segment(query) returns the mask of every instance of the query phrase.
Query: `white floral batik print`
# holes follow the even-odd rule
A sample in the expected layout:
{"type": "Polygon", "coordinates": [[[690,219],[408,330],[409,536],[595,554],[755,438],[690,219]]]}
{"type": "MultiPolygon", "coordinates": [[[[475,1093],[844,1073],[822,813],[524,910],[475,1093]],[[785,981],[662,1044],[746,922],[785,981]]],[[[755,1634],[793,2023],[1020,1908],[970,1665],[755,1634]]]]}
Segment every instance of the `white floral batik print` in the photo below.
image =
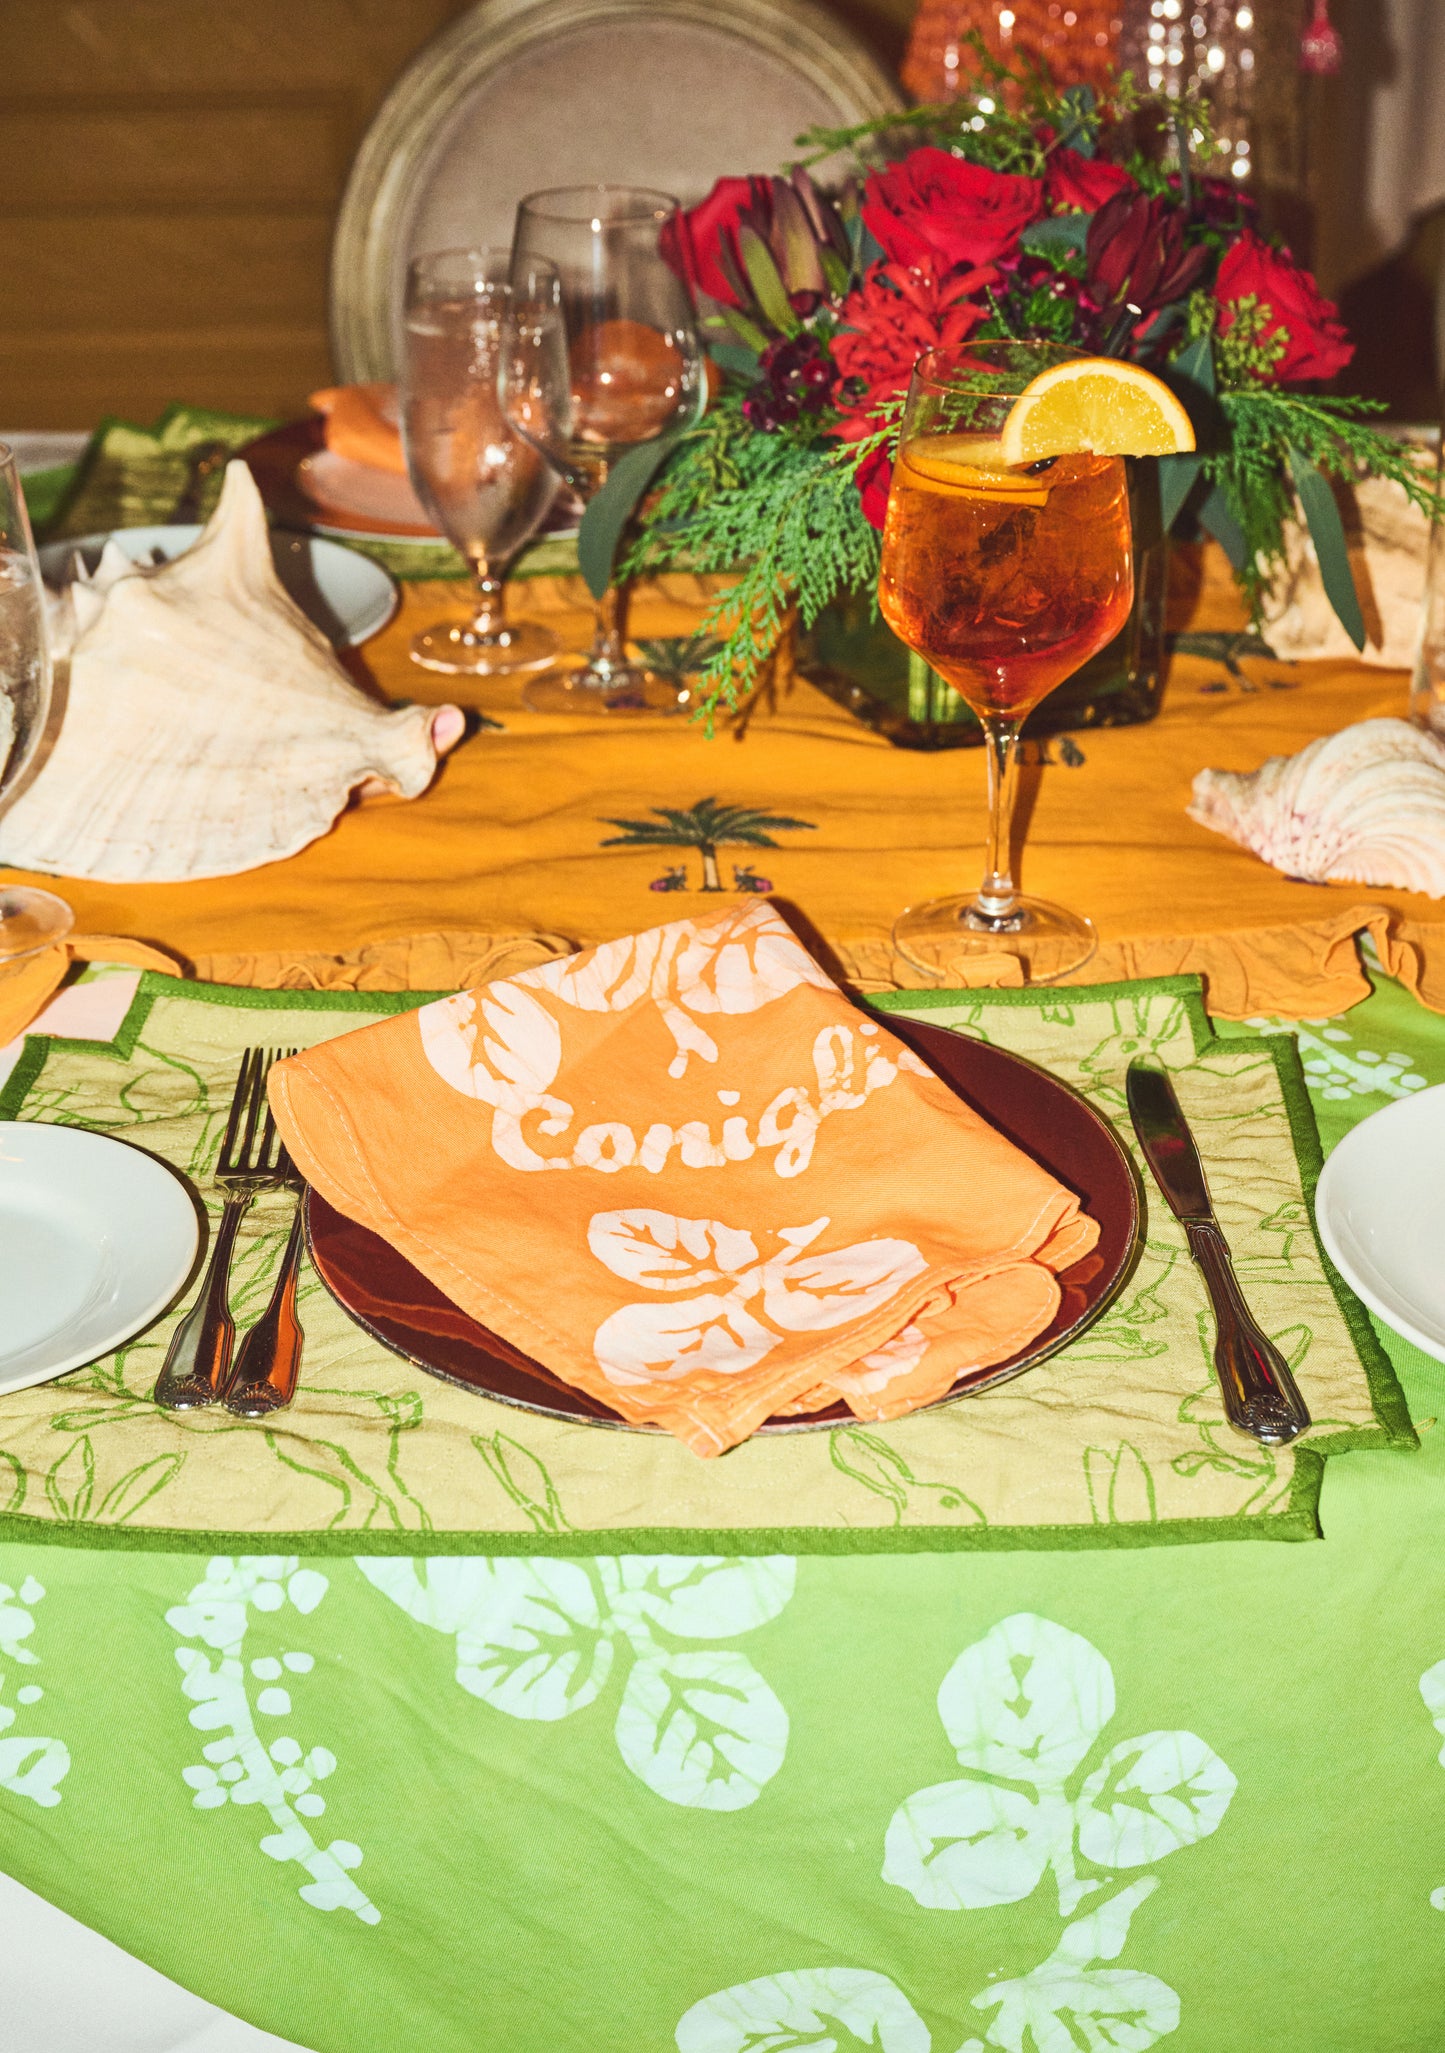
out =
{"type": "Polygon", "coordinates": [[[6,1665],[0,1666],[0,1788],[49,1809],[62,1801],[59,1785],[68,1772],[72,1761],[66,1744],[59,1739],[14,1730],[43,1699],[45,1691],[32,1675],[41,1659],[28,1642],[35,1627],[34,1609],[47,1595],[42,1583],[28,1575],[17,1589],[0,1582],[0,1660],[6,1665]],[[21,1678],[12,1690],[12,1670],[19,1670],[21,1678]]]}
{"type": "MultiPolygon", "coordinates": [[[[1134,1913],[1159,1887],[1159,1876],[1145,1873],[1119,1887],[1119,1870],[1147,1867],[1216,1830],[1236,1788],[1234,1775],[1192,1732],[1153,1732],[1096,1753],[1115,1708],[1113,1676],[1106,1659],[1084,1638],[1031,1613],[1006,1617],[955,1661],[939,1690],[939,1716],[966,1776],[907,1798],[886,1830],[883,1875],[928,1909],[972,1910],[1021,1901],[1052,1868],[1065,1927],[1049,1956],[1023,1975],[993,1982],[969,2000],[988,2020],[981,2036],[939,2038],[888,1976],[854,1967],[817,1968],[744,1982],[693,2003],[675,2030],[680,2053],[1000,2053],[1145,2053],[1179,2026],[1177,1993],[1152,1973],[1109,1966],[1124,1951],[1134,1913]],[[1080,1915],[1082,1899],[1111,1891],[1080,1915]]],[[[1439,1699],[1445,1713],[1445,1663],[1439,1664],[1439,1699]]]]}
{"type": "MultiPolygon", "coordinates": [[[[617,1276],[651,1291],[672,1294],[669,1303],[645,1300],[621,1307],[602,1322],[594,1337],[594,1356],[609,1381],[621,1388],[680,1378],[698,1370],[733,1374],[752,1367],[792,1334],[832,1330],[871,1315],[927,1269],[924,1257],[911,1242],[880,1238],[840,1248],[808,1251],[831,1222],[826,1216],[800,1226],[774,1230],[779,1249],[764,1259],[753,1234],[718,1221],[687,1219],[646,1207],[593,1215],[587,1236],[591,1253],[617,1276]]],[[[896,1367],[878,1357],[876,1372],[904,1373],[917,1359],[899,1353],[896,1367]]]]}
{"type": "Polygon", "coordinates": [[[790,1557],[625,1556],[588,1559],[441,1557],[424,1560],[359,1556],[355,1564],[370,1582],[417,1622],[455,1637],[456,1680],[463,1689],[512,1718],[551,1723],[586,1709],[623,1673],[613,1732],[626,1768],[666,1801],[690,1808],[729,1812],[752,1804],[783,1763],[789,1731],[786,1709],[747,1657],[734,1649],[691,1645],[750,1631],[778,1616],[793,1594],[795,1565],[790,1557]]]}
{"type": "MultiPolygon", "coordinates": [[[[1437,1733],[1445,1740],[1445,1660],[1441,1660],[1425,1671],[1419,1682],[1420,1694],[1437,1733]]],[[[1434,1908],[1445,1912],[1445,1884],[1433,1889],[1429,1900],[1434,1908]]],[[[1445,1767],[1445,1745],[1442,1745],[1438,1757],[1441,1767],[1445,1767]]]]}
{"type": "Polygon", "coordinates": [[[349,1909],[362,1923],[377,1924],[381,1914],[351,1878],[364,1857],[357,1844],[338,1838],[320,1847],[307,1827],[328,1809],[317,1787],[337,1769],[337,1757],[321,1744],[307,1748],[280,1724],[293,1713],[291,1690],[314,1669],[314,1656],[303,1650],[244,1658],[251,1611],[282,1624],[288,1607],[304,1617],[314,1610],[328,1589],[327,1577],[290,1557],[215,1557],[184,1603],[166,1612],[166,1621],[183,1639],[198,1639],[220,1656],[214,1665],[198,1646],[178,1646],[175,1656],[184,1676],[183,1693],[195,1703],[188,1720],[197,1730],[216,1734],[202,1748],[203,1760],[182,1771],[196,1810],[258,1805],[276,1829],[260,1841],[261,1850],[277,1862],[296,1862],[311,1878],[298,1891],[303,1900],[320,1910],[349,1909]]]}
{"type": "Polygon", "coordinates": [[[1233,1774],[1205,1742],[1186,1731],[1151,1732],[1116,1744],[1087,1776],[1081,1772],[1115,1710],[1113,1676],[1106,1659],[1084,1638],[1031,1613],[1005,1619],[959,1657],[939,1687],[938,1712],[965,1777],[920,1790],[899,1807],[886,1834],[883,1876],[930,1909],[974,1909],[1021,1901],[1052,1870],[1062,1916],[1111,1883],[1114,1870],[1147,1866],[1215,1831],[1237,1787],[1233,1774]],[[1081,1861],[1098,1874],[1080,1874],[1081,1861]]]}

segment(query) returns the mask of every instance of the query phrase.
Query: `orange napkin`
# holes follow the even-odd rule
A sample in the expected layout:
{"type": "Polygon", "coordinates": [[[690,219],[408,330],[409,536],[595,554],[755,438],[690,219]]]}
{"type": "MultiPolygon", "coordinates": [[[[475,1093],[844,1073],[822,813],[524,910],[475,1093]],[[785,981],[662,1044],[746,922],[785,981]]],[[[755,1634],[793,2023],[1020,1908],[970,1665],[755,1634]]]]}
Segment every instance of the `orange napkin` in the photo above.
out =
{"type": "Polygon", "coordinates": [[[333,453],[354,462],[401,476],[408,475],[397,416],[397,386],[391,382],[374,382],[321,389],[309,395],[309,405],[324,416],[326,445],[333,453]]]}
{"type": "Polygon", "coordinates": [[[1060,1300],[1056,1274],[1090,1250],[1099,1232],[1075,1197],[953,1095],[911,1052],[842,996],[768,905],[650,930],[432,1004],[326,1043],[274,1067],[269,1086],[278,1124],[299,1168],[336,1208],[381,1234],[469,1314],[632,1422],[664,1425],[700,1455],[718,1455],[778,1411],[815,1409],[841,1396],[859,1418],[889,1419],[945,1393],[960,1372],[1006,1359],[1048,1325],[1060,1300]]]}
{"type": "Polygon", "coordinates": [[[26,1031],[61,984],[73,961],[117,962],[179,976],[179,966],[167,955],[136,941],[110,936],[72,936],[22,961],[0,976],[0,1048],[26,1031]]]}

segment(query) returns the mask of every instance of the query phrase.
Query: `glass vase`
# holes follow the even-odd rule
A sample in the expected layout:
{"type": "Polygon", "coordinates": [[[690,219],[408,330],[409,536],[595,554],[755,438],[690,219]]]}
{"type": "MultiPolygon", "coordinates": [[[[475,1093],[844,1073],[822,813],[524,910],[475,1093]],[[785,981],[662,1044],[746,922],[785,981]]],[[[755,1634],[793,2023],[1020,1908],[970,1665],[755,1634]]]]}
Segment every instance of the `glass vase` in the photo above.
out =
{"type": "MultiPolygon", "coordinates": [[[[798,669],[808,680],[896,746],[926,751],[982,745],[983,732],[974,714],[924,660],[901,643],[876,612],[871,593],[861,592],[835,599],[799,639],[798,669]]],[[[1135,563],[1135,598],[1130,616],[1120,635],[1040,703],[1024,725],[1025,741],[1092,728],[1140,724],[1154,718],[1160,709],[1165,673],[1165,607],[1168,577],[1168,541],[1159,528],[1156,468],[1151,464],[1132,466],[1131,499],[1135,563]]]]}

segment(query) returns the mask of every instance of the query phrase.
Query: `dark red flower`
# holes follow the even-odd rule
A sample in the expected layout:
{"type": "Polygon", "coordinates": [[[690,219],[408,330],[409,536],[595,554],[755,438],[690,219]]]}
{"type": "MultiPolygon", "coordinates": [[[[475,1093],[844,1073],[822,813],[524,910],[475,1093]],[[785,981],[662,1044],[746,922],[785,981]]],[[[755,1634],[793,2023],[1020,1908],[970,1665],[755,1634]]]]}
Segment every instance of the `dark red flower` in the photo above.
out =
{"type": "Polygon", "coordinates": [[[819,336],[806,331],[792,339],[780,338],[769,345],[759,360],[759,378],[743,402],[743,413],[751,425],[767,432],[797,420],[803,415],[820,413],[830,404],[838,373],[819,336]]]}
{"type": "Polygon", "coordinates": [[[966,339],[985,317],[985,309],[968,299],[991,275],[985,267],[940,280],[930,258],[915,265],[875,264],[840,309],[841,331],[832,338],[832,355],[842,379],[853,386],[850,395],[834,397],[844,416],[836,432],[843,441],[857,441],[879,428],[872,410],[892,395],[903,393],[917,358],[933,347],[954,345],[966,339]]]}
{"type": "Polygon", "coordinates": [[[1051,210],[1055,212],[1078,211],[1092,214],[1119,193],[1137,189],[1134,177],[1121,167],[1098,158],[1088,159],[1066,146],[1051,152],[1045,172],[1045,190],[1051,210]]]}
{"type": "Polygon", "coordinates": [[[1044,212],[1044,188],[1038,180],[999,172],[965,161],[938,147],[922,147],[885,170],[872,172],[867,179],[861,205],[863,219],[890,261],[912,265],[931,258],[940,274],[959,265],[986,266],[1015,251],[1021,231],[1044,212]]]}
{"type": "Polygon", "coordinates": [[[708,195],[664,228],[659,247],[666,263],[693,289],[728,307],[741,308],[745,302],[738,287],[745,275],[737,249],[736,233],[740,218],[752,208],[765,203],[769,182],[765,177],[721,177],[708,195]]]}
{"type": "Polygon", "coordinates": [[[1350,362],[1355,350],[1333,304],[1322,296],[1312,275],[1294,263],[1287,251],[1273,249],[1248,228],[1223,256],[1213,294],[1220,309],[1218,330],[1226,334],[1236,321],[1235,303],[1253,297],[1269,310],[1270,318],[1262,333],[1265,339],[1283,337],[1286,351],[1271,374],[1281,382],[1332,378],[1350,362]]]}
{"type": "Polygon", "coordinates": [[[879,447],[859,463],[855,476],[864,517],[876,529],[881,531],[884,525],[893,465],[892,459],[885,448],[879,447]]]}
{"type": "Polygon", "coordinates": [[[1207,246],[1185,247],[1185,216],[1162,197],[1147,198],[1138,192],[1121,192],[1098,209],[1089,226],[1085,248],[1087,266],[1086,291],[1103,314],[1132,305],[1143,318],[1184,297],[1199,282],[1210,260],[1207,246]]]}

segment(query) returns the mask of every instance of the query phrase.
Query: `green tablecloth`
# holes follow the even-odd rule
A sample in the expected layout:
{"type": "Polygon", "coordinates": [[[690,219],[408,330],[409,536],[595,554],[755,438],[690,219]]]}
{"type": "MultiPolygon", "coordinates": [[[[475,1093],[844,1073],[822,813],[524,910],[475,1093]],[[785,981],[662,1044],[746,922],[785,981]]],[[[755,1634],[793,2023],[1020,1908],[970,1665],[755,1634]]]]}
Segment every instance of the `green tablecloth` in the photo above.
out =
{"type": "MultiPolygon", "coordinates": [[[[730,1558],[239,1558],[0,1545],[0,1864],[26,1884],[212,2001],[319,2052],[778,2053],[799,2047],[901,2053],[1135,2053],[1167,2037],[1176,2053],[1434,2053],[1445,2032],[1445,1461],[1445,1369],[1385,1334],[1423,1440],[1419,1452],[1359,1451],[1327,1464],[1321,1542],[1075,1552],[730,1558]],[[741,1772],[708,1777],[718,1755],[741,1772]]],[[[1445,1075],[1445,1024],[1385,984],[1365,1006],[1300,1033],[1326,1149],[1358,1118],[1445,1075]]]]}

